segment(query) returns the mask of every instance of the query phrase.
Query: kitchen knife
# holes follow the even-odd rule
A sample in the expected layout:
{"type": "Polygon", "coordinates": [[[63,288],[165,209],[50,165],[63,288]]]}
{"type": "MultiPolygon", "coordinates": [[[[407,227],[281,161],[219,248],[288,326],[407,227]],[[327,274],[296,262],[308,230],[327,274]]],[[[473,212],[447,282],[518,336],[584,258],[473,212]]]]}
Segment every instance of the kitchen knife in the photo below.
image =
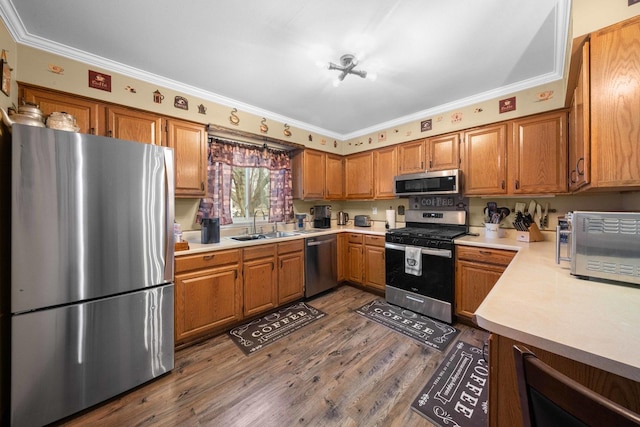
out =
{"type": "Polygon", "coordinates": [[[548,217],[549,203],[546,203],[542,221],[543,223],[542,227],[545,228],[548,226],[548,217]]]}
{"type": "Polygon", "coordinates": [[[536,215],[540,224],[541,229],[542,227],[542,223],[543,219],[542,214],[542,206],[539,204],[537,204],[536,207],[536,215]]]}
{"type": "Polygon", "coordinates": [[[533,216],[535,215],[535,209],[537,202],[536,204],[535,200],[531,200],[527,209],[527,213],[529,213],[531,217],[531,220],[533,220],[533,216]]]}

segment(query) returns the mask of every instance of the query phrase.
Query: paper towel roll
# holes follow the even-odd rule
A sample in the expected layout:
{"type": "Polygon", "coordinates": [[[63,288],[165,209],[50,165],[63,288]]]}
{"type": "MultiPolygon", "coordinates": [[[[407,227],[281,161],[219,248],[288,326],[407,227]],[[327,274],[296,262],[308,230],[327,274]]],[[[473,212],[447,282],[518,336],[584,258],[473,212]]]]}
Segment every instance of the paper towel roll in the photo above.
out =
{"type": "Polygon", "coordinates": [[[394,209],[390,209],[386,210],[386,221],[389,227],[389,229],[393,229],[396,228],[396,224],[395,211],[394,209]]]}

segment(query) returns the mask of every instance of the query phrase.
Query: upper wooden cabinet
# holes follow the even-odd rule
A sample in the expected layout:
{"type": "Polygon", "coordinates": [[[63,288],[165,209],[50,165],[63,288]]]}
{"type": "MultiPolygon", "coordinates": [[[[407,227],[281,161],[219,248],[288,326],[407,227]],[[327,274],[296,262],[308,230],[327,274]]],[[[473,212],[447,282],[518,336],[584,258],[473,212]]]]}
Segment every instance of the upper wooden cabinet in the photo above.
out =
{"type": "Polygon", "coordinates": [[[326,160],[326,154],[321,152],[308,149],[304,149],[295,153],[292,158],[292,168],[293,172],[292,189],[293,197],[297,199],[317,200],[325,198],[326,160]]]}
{"type": "Polygon", "coordinates": [[[640,16],[628,20],[592,33],[590,47],[591,104],[591,187],[621,189],[631,186],[640,186],[640,102],[640,62],[636,59],[640,57],[640,16]]]}
{"type": "Polygon", "coordinates": [[[344,159],[341,155],[330,154],[327,152],[325,162],[326,171],[325,176],[325,198],[331,200],[338,200],[344,198],[344,159]]]}
{"type": "Polygon", "coordinates": [[[398,145],[398,174],[408,174],[421,172],[425,172],[425,139],[411,142],[398,145]]]}
{"type": "Polygon", "coordinates": [[[20,98],[27,102],[38,104],[45,117],[54,112],[64,112],[73,115],[76,119],[77,124],[80,133],[94,134],[99,135],[103,133],[104,110],[97,101],[92,100],[24,85],[20,85],[20,98]]]}
{"type": "Polygon", "coordinates": [[[569,189],[572,191],[576,190],[590,182],[590,168],[591,164],[590,149],[590,101],[589,62],[590,42],[587,40],[582,46],[580,58],[579,73],[577,84],[572,96],[569,118],[569,150],[568,177],[569,189]]]}
{"type": "Polygon", "coordinates": [[[498,124],[464,132],[465,153],[463,165],[464,179],[464,194],[469,195],[489,195],[506,194],[507,190],[506,182],[507,124],[498,124]]]}
{"type": "Polygon", "coordinates": [[[509,194],[567,193],[567,113],[563,111],[548,114],[544,114],[516,120],[512,122],[512,133],[511,150],[508,156],[509,168],[509,194]]]}
{"type": "Polygon", "coordinates": [[[152,113],[115,106],[108,106],[106,110],[107,122],[106,136],[125,140],[158,145],[162,145],[162,117],[152,113]]]}
{"type": "Polygon", "coordinates": [[[392,146],[379,149],[373,152],[374,160],[374,198],[377,199],[394,198],[394,178],[397,173],[398,164],[397,157],[397,146],[392,146]]]}
{"type": "Polygon", "coordinates": [[[199,124],[173,119],[167,119],[167,145],[174,149],[175,173],[175,193],[176,197],[204,197],[206,194],[207,176],[207,138],[205,126],[199,124]]]}
{"type": "Polygon", "coordinates": [[[372,199],[374,195],[373,160],[373,151],[368,151],[350,155],[345,158],[345,197],[348,199],[372,199]]]}
{"type": "Polygon", "coordinates": [[[459,153],[460,137],[460,133],[452,133],[428,139],[425,144],[425,148],[427,159],[426,169],[429,171],[435,171],[452,169],[456,169],[460,167],[460,157],[459,153]]]}

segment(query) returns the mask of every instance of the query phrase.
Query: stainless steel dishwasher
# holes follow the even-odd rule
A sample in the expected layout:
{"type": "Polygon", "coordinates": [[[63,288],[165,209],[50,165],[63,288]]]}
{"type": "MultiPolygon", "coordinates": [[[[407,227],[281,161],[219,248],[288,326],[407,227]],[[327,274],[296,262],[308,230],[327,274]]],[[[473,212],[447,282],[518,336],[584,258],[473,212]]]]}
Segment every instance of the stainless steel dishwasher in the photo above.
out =
{"type": "Polygon", "coordinates": [[[337,285],[337,241],[335,234],[305,238],[305,276],[306,280],[305,293],[305,297],[310,297],[327,290],[331,289],[337,285]]]}

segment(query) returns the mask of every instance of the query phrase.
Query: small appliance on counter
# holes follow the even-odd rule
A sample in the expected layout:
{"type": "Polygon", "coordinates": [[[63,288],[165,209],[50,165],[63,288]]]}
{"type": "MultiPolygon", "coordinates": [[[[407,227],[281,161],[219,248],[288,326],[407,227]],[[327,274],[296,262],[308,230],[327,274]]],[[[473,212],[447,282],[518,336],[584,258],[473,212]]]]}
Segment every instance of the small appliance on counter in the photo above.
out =
{"type": "Polygon", "coordinates": [[[356,215],[354,218],[354,225],[360,227],[371,227],[372,223],[372,221],[369,215],[356,215]]]}
{"type": "Polygon", "coordinates": [[[301,231],[303,231],[305,228],[305,223],[307,215],[305,214],[295,214],[296,220],[296,230],[301,231]]]}
{"type": "Polygon", "coordinates": [[[640,251],[640,212],[599,212],[577,211],[572,213],[568,213],[566,217],[570,225],[569,230],[563,230],[562,223],[556,227],[556,262],[570,261],[571,274],[583,278],[592,278],[609,280],[640,285],[640,259],[638,255],[640,251]],[[568,255],[564,257],[559,256],[562,241],[567,241],[568,255]]]}
{"type": "Polygon", "coordinates": [[[349,219],[349,214],[343,211],[339,211],[337,214],[337,225],[345,225],[348,223],[349,219]]]}
{"type": "Polygon", "coordinates": [[[205,244],[220,243],[220,225],[219,218],[203,218],[201,225],[201,243],[205,244]]]}
{"type": "Polygon", "coordinates": [[[313,227],[323,229],[331,227],[331,205],[317,205],[312,208],[313,222],[313,227]]]}

